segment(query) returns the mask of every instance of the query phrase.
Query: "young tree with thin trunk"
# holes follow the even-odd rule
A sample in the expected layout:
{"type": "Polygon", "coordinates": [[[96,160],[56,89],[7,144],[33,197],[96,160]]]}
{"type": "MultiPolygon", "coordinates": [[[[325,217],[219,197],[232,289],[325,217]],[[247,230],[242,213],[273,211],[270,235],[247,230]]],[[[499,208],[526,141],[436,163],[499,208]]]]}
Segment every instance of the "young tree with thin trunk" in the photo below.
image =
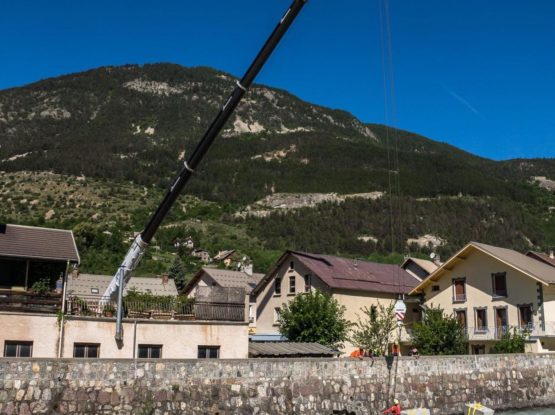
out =
{"type": "Polygon", "coordinates": [[[393,302],[387,306],[378,302],[378,306],[366,307],[361,308],[362,316],[357,315],[358,320],[355,324],[351,333],[350,340],[354,345],[362,347],[369,352],[373,352],[381,355],[385,355],[389,342],[393,339],[393,335],[396,325],[394,306],[393,302]]]}

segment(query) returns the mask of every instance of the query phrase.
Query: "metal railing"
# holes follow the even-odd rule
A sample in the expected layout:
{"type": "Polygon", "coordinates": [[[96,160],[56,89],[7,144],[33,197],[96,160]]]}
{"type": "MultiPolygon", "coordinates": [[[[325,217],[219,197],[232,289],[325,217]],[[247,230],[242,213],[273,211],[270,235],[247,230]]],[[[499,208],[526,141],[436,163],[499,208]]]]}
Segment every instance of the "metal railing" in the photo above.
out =
{"type": "MultiPolygon", "coordinates": [[[[245,308],[244,304],[204,302],[189,300],[183,300],[178,297],[169,297],[163,301],[140,301],[123,299],[124,317],[163,320],[201,320],[224,321],[245,321],[245,308]]],[[[117,302],[104,300],[100,297],[81,297],[69,296],[67,300],[67,312],[72,315],[93,316],[97,317],[102,316],[111,317],[115,315],[117,307],[117,302]]]]}

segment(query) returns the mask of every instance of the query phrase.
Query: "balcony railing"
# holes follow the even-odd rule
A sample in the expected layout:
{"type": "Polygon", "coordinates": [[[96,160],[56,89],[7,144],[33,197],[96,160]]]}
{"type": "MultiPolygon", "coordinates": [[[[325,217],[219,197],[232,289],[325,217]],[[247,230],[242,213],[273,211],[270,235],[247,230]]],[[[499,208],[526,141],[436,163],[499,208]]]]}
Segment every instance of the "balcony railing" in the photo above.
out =
{"type": "Polygon", "coordinates": [[[25,292],[8,290],[0,290],[0,311],[39,313],[49,313],[54,314],[60,310],[62,306],[62,295],[54,293],[42,294],[37,294],[29,292],[25,292]]]}
{"type": "MultiPolygon", "coordinates": [[[[245,321],[245,308],[244,304],[221,303],[209,302],[187,302],[181,301],[177,298],[168,297],[167,301],[129,301],[124,299],[124,317],[129,318],[135,318],[165,320],[201,320],[224,321],[245,321]]],[[[99,297],[69,297],[67,301],[67,309],[68,313],[73,315],[96,316],[103,316],[112,317],[116,314],[117,306],[117,302],[103,300],[99,297]]]]}

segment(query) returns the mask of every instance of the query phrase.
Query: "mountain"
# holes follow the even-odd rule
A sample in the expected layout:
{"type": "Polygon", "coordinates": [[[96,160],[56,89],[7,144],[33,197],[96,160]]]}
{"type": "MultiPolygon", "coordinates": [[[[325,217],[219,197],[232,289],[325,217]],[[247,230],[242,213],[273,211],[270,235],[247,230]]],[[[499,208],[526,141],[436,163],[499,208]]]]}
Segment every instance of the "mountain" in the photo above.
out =
{"type": "MultiPolygon", "coordinates": [[[[283,90],[257,85],[253,86],[209,152],[185,192],[195,197],[173,210],[169,221],[184,232],[195,232],[202,245],[216,249],[236,248],[259,259],[260,266],[270,261],[266,254],[287,248],[364,257],[373,252],[406,251],[409,247],[425,255],[431,248],[447,256],[470,239],[521,249],[545,249],[555,244],[555,197],[548,189],[555,176],[555,159],[492,161],[413,133],[374,124],[364,124],[348,113],[307,103],[283,90]],[[277,206],[263,207],[268,199],[283,194],[322,201],[292,210],[277,206]],[[378,197],[341,197],[339,203],[331,193],[339,195],[373,193],[378,197]],[[226,238],[206,234],[215,231],[226,238]],[[205,227],[194,226],[199,219],[205,227]]],[[[235,77],[210,68],[185,68],[171,63],[100,68],[46,80],[0,92],[0,169],[4,180],[0,194],[4,201],[0,219],[70,227],[91,232],[129,232],[140,229],[178,167],[191,151],[233,88],[235,77]],[[98,204],[95,212],[91,211],[90,199],[98,204]],[[33,195],[27,196],[32,181],[33,195]]],[[[101,266],[94,243],[84,238],[84,249],[97,256],[93,268],[112,267],[112,258],[101,266]]],[[[110,238],[106,233],[97,249],[104,249],[110,238]]],[[[124,251],[123,247],[106,249],[110,252],[124,251]]]]}

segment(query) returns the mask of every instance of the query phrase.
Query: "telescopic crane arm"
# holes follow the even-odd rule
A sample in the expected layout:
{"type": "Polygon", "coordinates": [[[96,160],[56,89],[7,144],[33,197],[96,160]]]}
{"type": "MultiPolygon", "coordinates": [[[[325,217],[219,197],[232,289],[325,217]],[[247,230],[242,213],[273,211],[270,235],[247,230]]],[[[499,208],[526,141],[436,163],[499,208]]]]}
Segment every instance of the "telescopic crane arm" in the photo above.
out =
{"type": "Polygon", "coordinates": [[[134,240],[123,261],[103,296],[105,301],[118,299],[115,340],[119,343],[123,343],[123,328],[122,324],[123,314],[122,300],[125,284],[129,281],[132,272],[137,266],[154,235],[184,187],[200,163],[205,154],[235,109],[280,40],[303,7],[307,0],[294,0],[269,37],[241,80],[236,82],[235,88],[217,115],[188,159],[181,168],[159,206],[149,220],[143,231],[134,240]]]}

